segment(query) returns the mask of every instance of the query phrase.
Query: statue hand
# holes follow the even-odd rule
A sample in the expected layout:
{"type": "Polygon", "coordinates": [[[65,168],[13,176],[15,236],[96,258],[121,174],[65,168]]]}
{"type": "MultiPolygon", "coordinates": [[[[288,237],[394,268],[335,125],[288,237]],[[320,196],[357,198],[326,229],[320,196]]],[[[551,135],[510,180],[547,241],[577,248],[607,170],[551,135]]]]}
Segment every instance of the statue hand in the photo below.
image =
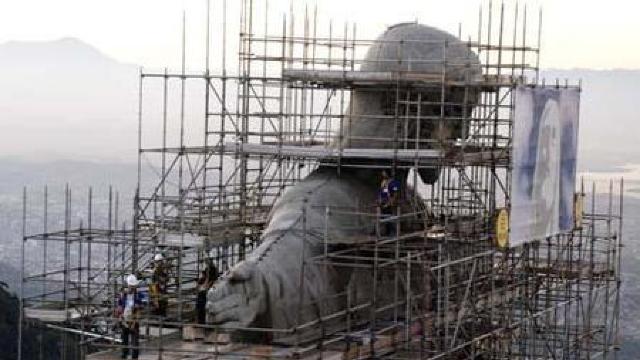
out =
{"type": "Polygon", "coordinates": [[[262,279],[262,276],[258,270],[255,262],[250,260],[245,260],[237,265],[226,275],[221,278],[209,291],[207,295],[207,302],[206,307],[208,315],[208,322],[219,325],[225,325],[231,327],[245,327],[251,325],[256,319],[258,315],[265,311],[266,307],[265,291],[262,279]]]}

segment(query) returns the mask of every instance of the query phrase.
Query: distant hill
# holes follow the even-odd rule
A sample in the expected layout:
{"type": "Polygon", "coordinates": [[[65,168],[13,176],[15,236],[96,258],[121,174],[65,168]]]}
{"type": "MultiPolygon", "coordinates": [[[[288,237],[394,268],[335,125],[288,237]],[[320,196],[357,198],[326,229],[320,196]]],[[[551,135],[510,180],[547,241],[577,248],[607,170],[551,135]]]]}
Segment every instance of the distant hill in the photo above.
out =
{"type": "Polygon", "coordinates": [[[52,41],[35,41],[31,42],[21,41],[10,41],[0,45],[0,52],[3,56],[0,59],[0,64],[4,67],[10,67],[19,71],[23,70],[32,71],[38,69],[45,71],[53,71],[68,68],[74,70],[82,70],[83,67],[93,71],[115,66],[122,65],[97,49],[79,39],[70,37],[52,41]]]}
{"type": "MultiPolygon", "coordinates": [[[[140,66],[119,62],[83,41],[71,37],[54,41],[38,42],[8,42],[0,45],[0,117],[0,156],[24,158],[41,161],[74,159],[94,161],[98,160],[134,162],[137,156],[138,132],[138,99],[140,66]]],[[[149,79],[144,86],[144,138],[146,147],[158,147],[160,143],[162,107],[162,79],[149,79]]],[[[185,134],[188,138],[193,130],[197,139],[201,139],[204,108],[204,82],[195,79],[186,84],[185,134]]],[[[169,146],[177,146],[179,117],[180,81],[174,78],[168,85],[168,112],[169,146]]]]}
{"type": "Polygon", "coordinates": [[[118,62],[78,39],[67,38],[48,42],[8,42],[0,45],[0,112],[2,119],[0,126],[0,154],[7,156],[18,156],[40,159],[72,158],[77,159],[103,158],[118,159],[130,159],[135,155],[137,122],[136,117],[137,110],[138,66],[118,62]]]}

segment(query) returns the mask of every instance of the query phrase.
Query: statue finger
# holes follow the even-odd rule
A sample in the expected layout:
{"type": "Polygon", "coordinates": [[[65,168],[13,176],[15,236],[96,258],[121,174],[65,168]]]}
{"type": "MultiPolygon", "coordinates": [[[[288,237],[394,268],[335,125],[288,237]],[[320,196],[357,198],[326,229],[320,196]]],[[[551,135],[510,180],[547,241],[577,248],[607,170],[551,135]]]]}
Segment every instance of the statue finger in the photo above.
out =
{"type": "Polygon", "coordinates": [[[237,304],[235,307],[227,309],[227,310],[210,315],[210,321],[215,324],[223,324],[231,322],[236,322],[240,321],[241,308],[237,304]]]}
{"type": "Polygon", "coordinates": [[[221,282],[215,286],[209,289],[209,290],[207,294],[207,300],[210,301],[216,301],[224,298],[231,294],[231,287],[227,280],[221,282]]]}
{"type": "Polygon", "coordinates": [[[214,313],[214,314],[222,312],[240,305],[246,302],[245,297],[241,294],[236,293],[215,301],[207,301],[207,309],[210,313],[214,313]]]}
{"type": "Polygon", "coordinates": [[[247,260],[245,260],[236,265],[231,271],[229,279],[232,282],[246,281],[251,279],[255,266],[255,262],[247,260]]]}

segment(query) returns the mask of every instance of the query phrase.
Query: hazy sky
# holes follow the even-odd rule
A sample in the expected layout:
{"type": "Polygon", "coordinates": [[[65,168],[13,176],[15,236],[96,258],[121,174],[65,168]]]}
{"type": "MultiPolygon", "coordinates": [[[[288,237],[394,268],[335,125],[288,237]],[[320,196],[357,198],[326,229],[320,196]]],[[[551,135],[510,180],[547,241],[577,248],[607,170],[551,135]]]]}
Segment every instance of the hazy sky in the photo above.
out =
{"type": "MultiPolygon", "coordinates": [[[[181,20],[183,8],[187,14],[188,66],[199,70],[203,57],[206,0],[0,0],[0,42],[15,40],[51,40],[63,37],[77,37],[95,46],[107,54],[121,61],[144,65],[149,67],[178,66],[180,57],[181,20]]],[[[547,67],[568,68],[572,67],[595,68],[640,68],[640,48],[637,37],[640,32],[640,2],[631,0],[537,0],[533,1],[519,1],[521,7],[526,3],[529,9],[529,22],[537,22],[537,8],[542,5],[544,15],[542,66],[547,67]]],[[[459,21],[463,23],[463,33],[475,33],[479,4],[489,5],[487,0],[293,0],[299,14],[306,2],[312,8],[317,2],[321,21],[333,18],[336,24],[346,20],[358,23],[358,37],[372,38],[388,25],[401,21],[416,20],[457,33],[459,21]]],[[[276,20],[289,8],[290,0],[269,0],[270,12],[276,20]]],[[[229,4],[229,17],[237,20],[239,0],[227,0],[229,4]]],[[[512,18],[515,1],[505,1],[508,17],[512,18]]],[[[223,0],[211,0],[213,11],[217,13],[223,0]]],[[[499,7],[500,1],[493,1],[494,9],[499,7]]],[[[228,36],[233,39],[238,35],[234,33],[228,36]]],[[[253,0],[259,4],[265,0],[253,0]]]]}

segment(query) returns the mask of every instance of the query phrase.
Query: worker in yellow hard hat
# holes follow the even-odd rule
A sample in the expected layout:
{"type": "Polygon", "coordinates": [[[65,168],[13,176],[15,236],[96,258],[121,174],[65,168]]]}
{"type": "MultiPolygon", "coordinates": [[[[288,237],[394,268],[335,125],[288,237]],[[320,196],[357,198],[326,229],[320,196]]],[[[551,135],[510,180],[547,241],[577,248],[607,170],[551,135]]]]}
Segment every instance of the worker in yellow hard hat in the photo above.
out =
{"type": "Polygon", "coordinates": [[[153,313],[158,316],[167,317],[168,295],[168,285],[170,276],[168,267],[166,263],[163,255],[159,253],[154,256],[154,260],[152,264],[152,281],[149,289],[153,307],[153,313]]]}

